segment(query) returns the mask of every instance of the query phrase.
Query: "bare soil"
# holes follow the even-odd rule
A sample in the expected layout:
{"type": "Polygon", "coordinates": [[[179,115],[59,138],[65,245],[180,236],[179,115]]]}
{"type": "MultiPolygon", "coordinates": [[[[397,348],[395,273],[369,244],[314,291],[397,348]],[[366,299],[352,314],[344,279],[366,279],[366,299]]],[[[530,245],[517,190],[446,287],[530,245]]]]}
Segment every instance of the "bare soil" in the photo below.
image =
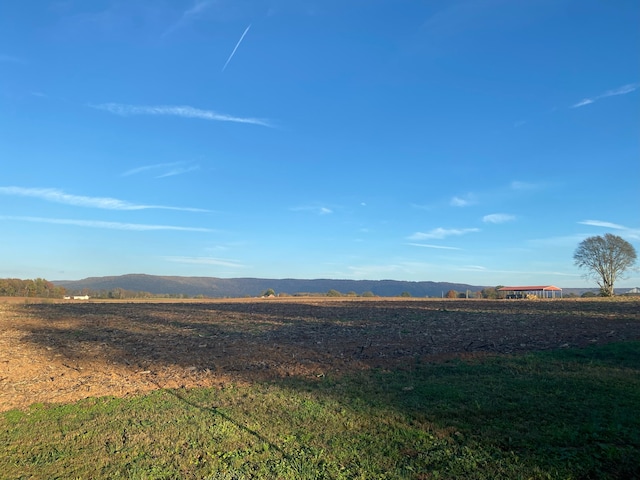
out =
{"type": "Polygon", "coordinates": [[[91,396],[125,396],[160,388],[217,387],[296,376],[315,378],[347,374],[361,369],[411,367],[418,359],[423,362],[574,347],[640,339],[640,301],[512,300],[447,300],[283,299],[279,298],[236,301],[146,302],[110,302],[78,301],[30,303],[19,301],[0,300],[0,411],[26,407],[32,403],[68,402],[91,396]]]}

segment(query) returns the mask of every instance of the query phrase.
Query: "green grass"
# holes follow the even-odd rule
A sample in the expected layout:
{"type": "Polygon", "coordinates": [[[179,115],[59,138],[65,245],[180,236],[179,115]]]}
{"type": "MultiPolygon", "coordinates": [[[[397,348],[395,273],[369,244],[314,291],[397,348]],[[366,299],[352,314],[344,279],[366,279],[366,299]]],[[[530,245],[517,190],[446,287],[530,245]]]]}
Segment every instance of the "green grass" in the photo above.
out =
{"type": "Polygon", "coordinates": [[[288,479],[439,479],[517,479],[544,478],[575,479],[640,478],[640,341],[576,350],[566,350],[515,357],[497,357],[469,362],[455,361],[439,364],[412,364],[401,370],[363,372],[355,376],[284,380],[276,383],[218,389],[161,390],[140,397],[87,399],[70,405],[34,405],[27,411],[10,411],[0,415],[0,478],[221,479],[277,478],[288,479]]]}

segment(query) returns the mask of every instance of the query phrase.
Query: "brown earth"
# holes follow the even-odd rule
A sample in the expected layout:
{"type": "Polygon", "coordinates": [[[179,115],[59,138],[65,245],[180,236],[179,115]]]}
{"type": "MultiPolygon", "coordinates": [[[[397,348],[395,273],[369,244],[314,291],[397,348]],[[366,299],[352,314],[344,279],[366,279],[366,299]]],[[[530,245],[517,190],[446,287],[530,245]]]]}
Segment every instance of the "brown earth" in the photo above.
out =
{"type": "Polygon", "coordinates": [[[640,301],[565,300],[511,301],[470,300],[265,299],[185,302],[110,302],[78,301],[30,303],[0,300],[0,412],[42,402],[68,402],[91,396],[136,394],[154,389],[203,386],[214,387],[294,376],[315,378],[329,374],[334,376],[372,367],[389,368],[415,365],[417,358],[424,362],[485,355],[511,354],[640,339],[640,301]]]}

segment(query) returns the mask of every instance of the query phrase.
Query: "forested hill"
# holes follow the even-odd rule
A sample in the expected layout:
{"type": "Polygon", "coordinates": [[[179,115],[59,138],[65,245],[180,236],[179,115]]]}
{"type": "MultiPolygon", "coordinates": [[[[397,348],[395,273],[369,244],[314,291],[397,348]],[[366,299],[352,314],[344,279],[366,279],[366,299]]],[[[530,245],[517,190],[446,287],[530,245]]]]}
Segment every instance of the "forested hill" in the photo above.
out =
{"type": "Polygon", "coordinates": [[[377,296],[399,296],[404,293],[416,297],[439,297],[451,290],[463,293],[467,291],[476,292],[485,287],[464,284],[426,281],[420,282],[385,280],[342,280],[320,279],[307,280],[295,279],[224,278],[205,277],[157,276],[141,274],[130,274],[121,276],[93,277],[75,281],[53,281],[55,285],[64,287],[70,292],[90,291],[95,292],[107,292],[119,289],[137,292],[146,292],[156,295],[171,295],[202,296],[218,298],[231,297],[258,296],[271,288],[277,294],[286,294],[325,293],[334,290],[343,294],[354,293],[358,295],[372,293],[377,296]]]}

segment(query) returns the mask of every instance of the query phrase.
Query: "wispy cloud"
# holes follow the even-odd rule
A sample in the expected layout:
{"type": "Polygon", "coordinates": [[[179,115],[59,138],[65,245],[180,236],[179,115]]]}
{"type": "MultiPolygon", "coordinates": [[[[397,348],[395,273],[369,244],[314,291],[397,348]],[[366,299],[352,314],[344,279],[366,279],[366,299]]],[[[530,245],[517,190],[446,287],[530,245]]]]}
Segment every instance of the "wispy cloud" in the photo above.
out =
{"type": "Polygon", "coordinates": [[[245,268],[246,266],[236,261],[224,259],[209,257],[200,257],[178,256],[164,256],[163,259],[171,262],[188,264],[195,265],[208,265],[221,266],[235,268],[245,268]]]}
{"type": "Polygon", "coordinates": [[[225,114],[221,114],[210,110],[204,110],[188,106],[170,106],[166,105],[152,106],[143,106],[112,103],[105,103],[96,105],[90,104],[89,107],[109,112],[110,113],[122,116],[142,115],[161,116],[175,116],[185,118],[193,118],[216,121],[242,123],[258,125],[268,127],[273,127],[269,120],[249,117],[238,117],[225,114]]]}
{"type": "Polygon", "coordinates": [[[465,265],[467,266],[460,267],[459,270],[466,271],[484,272],[487,271],[487,268],[483,266],[475,265],[465,265]]]}
{"type": "Polygon", "coordinates": [[[417,232],[413,234],[408,237],[409,240],[441,239],[443,239],[452,236],[456,236],[467,235],[465,234],[481,231],[477,228],[453,229],[436,228],[428,232],[417,232]]]}
{"type": "Polygon", "coordinates": [[[461,250],[461,248],[447,246],[435,245],[431,244],[413,243],[408,243],[408,245],[417,247],[426,248],[438,249],[451,250],[461,250]]]}
{"type": "Polygon", "coordinates": [[[483,222],[488,223],[498,224],[513,221],[517,218],[514,215],[501,213],[485,215],[482,219],[483,222]]]}
{"type": "Polygon", "coordinates": [[[609,90],[601,94],[594,97],[589,98],[585,98],[571,106],[571,108],[577,108],[592,104],[599,100],[609,97],[621,95],[625,95],[633,92],[640,88],[640,83],[630,83],[617,88],[609,90]]]}
{"type": "Polygon", "coordinates": [[[230,55],[224,65],[222,69],[222,72],[224,72],[227,66],[235,54],[237,50],[251,26],[251,24],[249,24],[238,41],[230,55]]]}
{"type": "Polygon", "coordinates": [[[413,208],[421,210],[425,210],[429,211],[434,209],[435,207],[432,205],[424,205],[412,203],[409,205],[413,208]]]}
{"type": "Polygon", "coordinates": [[[0,187],[0,194],[36,198],[47,201],[75,206],[111,210],[134,210],[157,209],[198,212],[208,212],[208,210],[198,208],[135,204],[114,198],[104,197],[91,197],[68,194],[61,190],[50,188],[33,188],[15,187],[0,187]]]}
{"type": "Polygon", "coordinates": [[[153,178],[163,178],[196,171],[200,169],[200,165],[189,165],[184,162],[174,162],[170,163],[163,163],[151,165],[147,165],[128,170],[120,175],[124,177],[134,175],[145,172],[155,170],[165,170],[165,172],[157,175],[153,178]]]}
{"type": "Polygon", "coordinates": [[[580,224],[611,229],[619,230],[621,235],[633,240],[640,240],[640,229],[627,227],[623,225],[605,221],[593,220],[587,220],[578,222],[580,224]]]}
{"type": "Polygon", "coordinates": [[[617,229],[627,229],[627,228],[621,225],[609,222],[596,220],[587,220],[578,222],[580,224],[592,226],[608,228],[617,229]]]}
{"type": "Polygon", "coordinates": [[[180,18],[177,22],[173,24],[163,32],[162,37],[164,37],[170,34],[180,28],[185,26],[191,22],[195,20],[205,11],[216,2],[213,0],[204,0],[202,1],[197,1],[192,7],[188,9],[183,12],[180,18]]]}
{"type": "Polygon", "coordinates": [[[470,193],[462,197],[458,196],[454,196],[450,201],[450,205],[456,207],[464,207],[472,205],[476,203],[475,196],[470,193]]]}
{"type": "Polygon", "coordinates": [[[90,220],[63,219],[53,218],[34,217],[26,216],[0,216],[0,220],[5,221],[19,221],[37,223],[43,223],[61,225],[66,225],[93,228],[116,230],[137,231],[159,231],[163,230],[176,231],[211,232],[212,230],[207,228],[164,225],[136,224],[132,223],[111,222],[90,220]]]}
{"type": "Polygon", "coordinates": [[[592,99],[586,98],[571,106],[571,108],[576,108],[588,105],[594,103],[594,100],[592,99]]]}
{"type": "Polygon", "coordinates": [[[156,178],[163,178],[180,175],[191,172],[199,170],[200,168],[197,164],[192,166],[182,167],[177,167],[170,170],[162,174],[155,177],[156,178]]]}
{"type": "Polygon", "coordinates": [[[169,168],[175,167],[182,164],[182,162],[172,162],[170,163],[162,163],[149,165],[145,165],[140,167],[137,167],[126,171],[120,176],[129,176],[148,171],[156,169],[169,168]]]}

